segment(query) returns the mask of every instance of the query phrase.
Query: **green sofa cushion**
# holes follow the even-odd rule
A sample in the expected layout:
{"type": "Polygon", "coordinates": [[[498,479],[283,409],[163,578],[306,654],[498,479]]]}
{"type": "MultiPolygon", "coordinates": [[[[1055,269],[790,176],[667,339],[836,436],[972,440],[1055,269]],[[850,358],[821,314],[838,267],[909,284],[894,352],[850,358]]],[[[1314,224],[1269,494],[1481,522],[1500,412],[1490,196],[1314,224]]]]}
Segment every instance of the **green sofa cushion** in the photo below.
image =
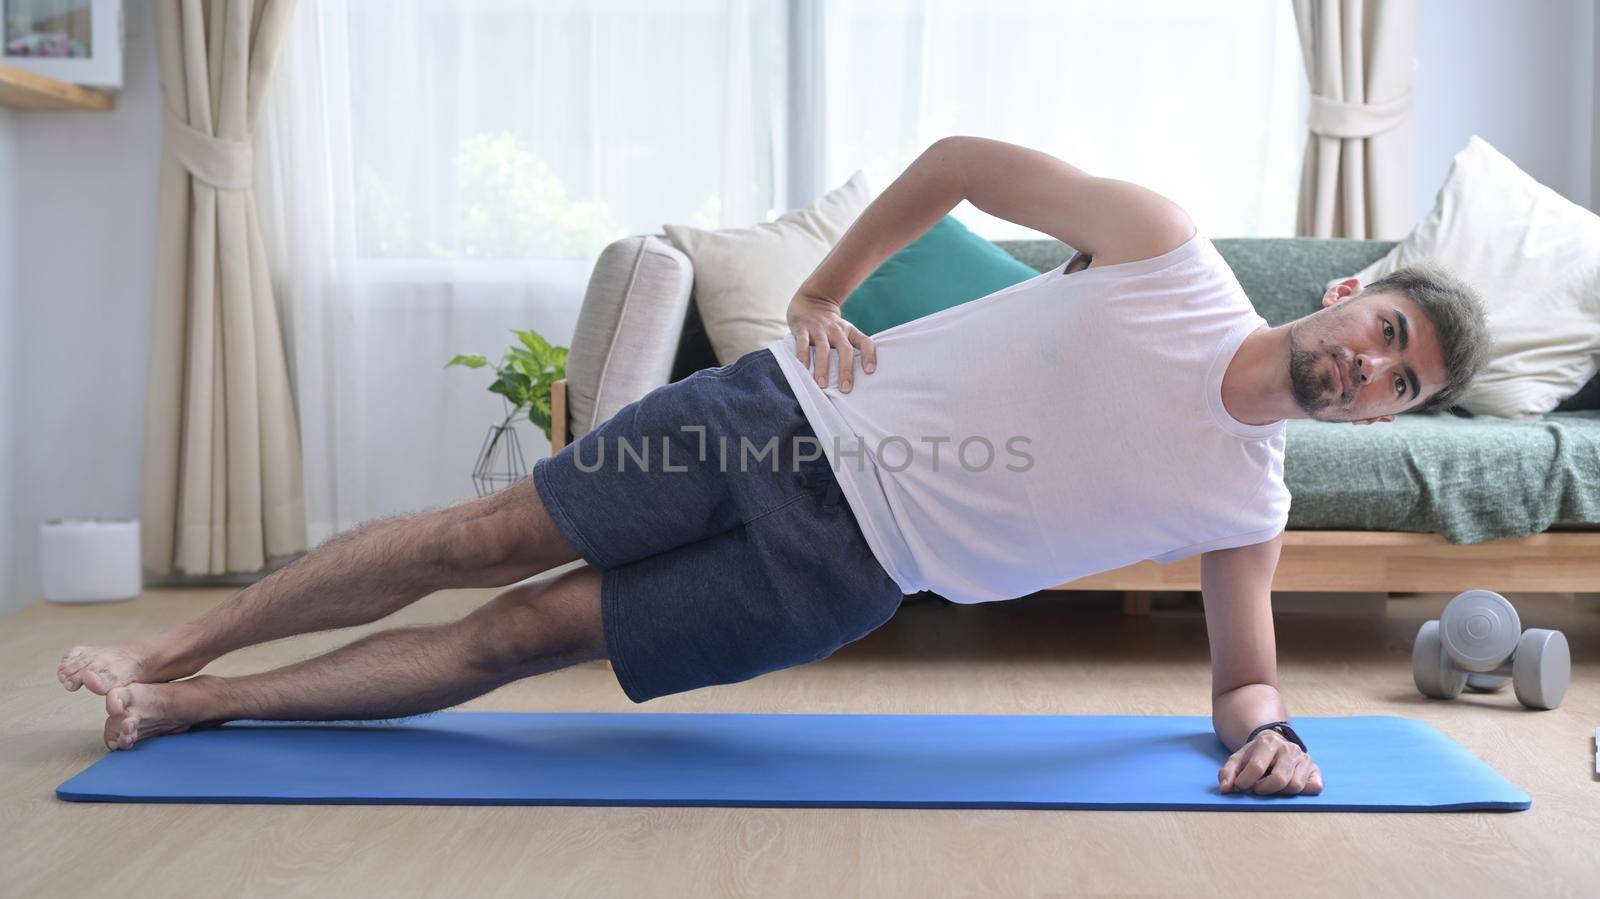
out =
{"type": "Polygon", "coordinates": [[[889,258],[846,298],[841,310],[843,317],[869,336],[895,326],[976,299],[1035,277],[1040,273],[991,242],[976,235],[948,214],[912,243],[889,258]]]}
{"type": "Polygon", "coordinates": [[[1405,414],[1391,422],[1365,426],[1297,419],[1287,422],[1284,480],[1293,498],[1287,526],[1292,529],[1342,529],[1438,533],[1456,544],[1540,533],[1555,524],[1600,524],[1600,409],[1549,414],[1532,421],[1449,414],[1405,414]]]}

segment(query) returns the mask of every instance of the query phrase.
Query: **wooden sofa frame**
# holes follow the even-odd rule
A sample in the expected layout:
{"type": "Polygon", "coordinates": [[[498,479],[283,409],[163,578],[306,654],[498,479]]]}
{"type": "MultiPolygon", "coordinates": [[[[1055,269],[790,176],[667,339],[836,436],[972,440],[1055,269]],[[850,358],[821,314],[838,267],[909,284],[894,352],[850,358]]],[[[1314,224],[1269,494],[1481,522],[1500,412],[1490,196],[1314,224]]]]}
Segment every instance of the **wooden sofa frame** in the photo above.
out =
{"type": "MultiPolygon", "coordinates": [[[[1435,533],[1327,530],[1290,530],[1286,533],[1272,588],[1281,591],[1330,592],[1456,592],[1477,588],[1506,592],[1556,593],[1600,591],[1600,531],[1548,531],[1530,536],[1464,544],[1451,543],[1435,533]]],[[[1124,612],[1135,615],[1149,614],[1154,591],[1200,591],[1200,559],[1199,555],[1167,564],[1145,561],[1059,585],[1051,590],[1122,591],[1124,612]]],[[[552,398],[552,448],[557,452],[569,442],[565,380],[555,382],[552,398]]]]}

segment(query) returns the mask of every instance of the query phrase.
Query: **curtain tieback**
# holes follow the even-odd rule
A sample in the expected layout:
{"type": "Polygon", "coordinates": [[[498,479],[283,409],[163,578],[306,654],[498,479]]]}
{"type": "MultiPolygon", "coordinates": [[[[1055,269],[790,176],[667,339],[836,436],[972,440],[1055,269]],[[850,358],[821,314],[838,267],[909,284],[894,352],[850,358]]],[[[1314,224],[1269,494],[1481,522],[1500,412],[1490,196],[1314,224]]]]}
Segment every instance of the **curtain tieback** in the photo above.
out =
{"type": "Polygon", "coordinates": [[[1350,139],[1371,137],[1389,131],[1404,122],[1411,109],[1411,93],[1409,89],[1404,93],[1392,99],[1374,103],[1346,103],[1312,93],[1308,125],[1310,131],[1321,136],[1350,139]]]}
{"type": "Polygon", "coordinates": [[[242,190],[251,186],[253,169],[253,150],[249,141],[237,141],[214,137],[191,127],[167,111],[165,118],[165,141],[175,157],[194,178],[218,189],[242,190]]]}

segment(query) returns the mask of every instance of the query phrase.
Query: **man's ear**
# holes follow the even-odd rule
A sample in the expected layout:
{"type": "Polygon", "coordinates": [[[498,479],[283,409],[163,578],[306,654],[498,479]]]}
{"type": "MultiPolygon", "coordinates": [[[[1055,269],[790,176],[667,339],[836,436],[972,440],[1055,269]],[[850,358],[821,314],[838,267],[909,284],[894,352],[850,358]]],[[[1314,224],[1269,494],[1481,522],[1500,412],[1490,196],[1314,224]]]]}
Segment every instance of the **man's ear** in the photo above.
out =
{"type": "Polygon", "coordinates": [[[1323,297],[1323,307],[1328,307],[1360,293],[1362,285],[1358,278],[1353,276],[1336,283],[1327,289],[1323,297]]]}

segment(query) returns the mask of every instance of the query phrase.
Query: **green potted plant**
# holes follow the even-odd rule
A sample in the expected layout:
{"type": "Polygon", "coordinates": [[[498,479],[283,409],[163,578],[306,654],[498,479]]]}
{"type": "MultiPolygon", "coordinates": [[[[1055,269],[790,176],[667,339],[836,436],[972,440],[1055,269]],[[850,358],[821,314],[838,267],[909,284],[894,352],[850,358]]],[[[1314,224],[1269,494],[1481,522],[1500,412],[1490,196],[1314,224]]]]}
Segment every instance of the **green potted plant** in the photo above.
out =
{"type": "MultiPolygon", "coordinates": [[[[552,435],[552,384],[566,376],[568,348],[554,345],[536,331],[511,329],[520,342],[507,349],[498,363],[492,366],[496,377],[487,390],[500,396],[507,411],[502,423],[491,426],[480,451],[473,475],[474,484],[480,497],[509,485],[526,475],[526,465],[513,424],[519,416],[525,417],[550,439],[552,435]]],[[[490,359],[480,354],[460,354],[451,359],[444,367],[459,366],[475,369],[491,367],[490,359]]]]}

